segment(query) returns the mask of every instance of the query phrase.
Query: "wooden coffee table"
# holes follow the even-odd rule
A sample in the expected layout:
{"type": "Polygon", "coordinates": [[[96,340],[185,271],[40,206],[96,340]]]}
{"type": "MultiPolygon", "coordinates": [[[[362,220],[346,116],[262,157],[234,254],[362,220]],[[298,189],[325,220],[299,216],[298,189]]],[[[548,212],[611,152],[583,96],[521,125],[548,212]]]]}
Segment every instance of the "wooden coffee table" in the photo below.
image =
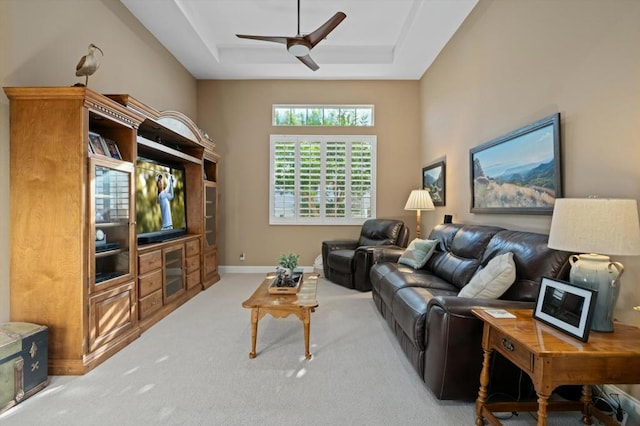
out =
{"type": "Polygon", "coordinates": [[[242,307],[251,309],[252,337],[252,348],[248,358],[254,359],[256,355],[256,346],[258,321],[267,314],[271,314],[275,318],[285,318],[292,314],[297,316],[302,322],[304,327],[305,351],[305,359],[311,359],[312,355],[309,350],[310,320],[310,315],[318,305],[316,298],[317,280],[319,275],[315,274],[304,274],[302,284],[299,288],[298,292],[294,294],[270,294],[267,289],[276,275],[270,273],[256,290],[251,297],[242,303],[242,307]]]}

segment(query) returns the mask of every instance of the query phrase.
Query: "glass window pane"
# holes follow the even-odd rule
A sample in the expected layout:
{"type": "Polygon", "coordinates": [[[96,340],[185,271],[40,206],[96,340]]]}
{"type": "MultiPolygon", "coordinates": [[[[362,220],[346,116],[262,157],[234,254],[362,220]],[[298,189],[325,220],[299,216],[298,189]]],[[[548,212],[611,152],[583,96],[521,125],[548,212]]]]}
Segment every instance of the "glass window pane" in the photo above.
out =
{"type": "Polygon", "coordinates": [[[305,108],[294,108],[293,111],[292,124],[295,125],[306,125],[307,123],[307,109],[305,108]]]}
{"type": "Polygon", "coordinates": [[[321,108],[309,108],[307,111],[307,125],[322,125],[323,123],[323,109],[321,108]]]}
{"type": "Polygon", "coordinates": [[[288,107],[275,107],[274,110],[274,125],[291,125],[291,109],[288,107]]]}
{"type": "Polygon", "coordinates": [[[339,120],[340,126],[355,126],[355,116],[356,118],[355,108],[341,108],[339,114],[339,120]]]}
{"type": "Polygon", "coordinates": [[[372,108],[356,108],[356,126],[372,126],[373,124],[372,120],[373,114],[372,108]]]}
{"type": "Polygon", "coordinates": [[[339,109],[335,108],[326,108],[324,109],[323,120],[323,125],[328,126],[338,126],[339,124],[339,109]]]}

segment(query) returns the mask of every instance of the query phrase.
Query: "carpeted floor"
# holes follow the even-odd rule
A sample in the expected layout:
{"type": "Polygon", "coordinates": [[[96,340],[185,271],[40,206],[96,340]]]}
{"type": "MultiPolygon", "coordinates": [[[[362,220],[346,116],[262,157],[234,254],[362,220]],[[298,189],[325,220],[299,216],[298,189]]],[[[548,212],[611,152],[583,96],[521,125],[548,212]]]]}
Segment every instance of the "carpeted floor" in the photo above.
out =
{"type": "MultiPolygon", "coordinates": [[[[312,360],[305,360],[302,325],[295,316],[277,320],[268,315],[259,322],[256,359],[249,359],[251,331],[250,311],[240,306],[263,279],[263,274],[226,274],[219,283],[197,296],[154,326],[126,348],[84,376],[53,376],[48,387],[0,416],[1,425],[297,425],[474,425],[474,404],[469,402],[438,401],[434,398],[406,359],[397,342],[371,301],[371,294],[349,290],[321,279],[318,286],[319,307],[311,319],[311,344],[312,360]]],[[[549,425],[581,425],[579,413],[549,415],[549,425]]],[[[504,423],[508,425],[536,425],[536,420],[531,413],[521,413],[504,423]]]]}

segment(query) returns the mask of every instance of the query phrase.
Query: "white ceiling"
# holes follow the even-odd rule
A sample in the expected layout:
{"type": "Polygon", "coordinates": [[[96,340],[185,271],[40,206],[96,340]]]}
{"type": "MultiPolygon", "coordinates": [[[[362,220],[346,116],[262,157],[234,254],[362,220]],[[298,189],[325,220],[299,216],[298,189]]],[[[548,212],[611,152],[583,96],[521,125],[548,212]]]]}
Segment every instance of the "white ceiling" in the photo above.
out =
{"type": "Polygon", "coordinates": [[[311,33],[340,10],[348,17],[311,51],[310,55],[321,68],[313,72],[287,52],[285,45],[262,41],[239,39],[234,34],[245,34],[267,36],[295,36],[297,32],[297,0],[120,0],[136,17],[185,67],[196,79],[419,79],[479,0],[301,0],[300,29],[302,34],[311,33]]]}

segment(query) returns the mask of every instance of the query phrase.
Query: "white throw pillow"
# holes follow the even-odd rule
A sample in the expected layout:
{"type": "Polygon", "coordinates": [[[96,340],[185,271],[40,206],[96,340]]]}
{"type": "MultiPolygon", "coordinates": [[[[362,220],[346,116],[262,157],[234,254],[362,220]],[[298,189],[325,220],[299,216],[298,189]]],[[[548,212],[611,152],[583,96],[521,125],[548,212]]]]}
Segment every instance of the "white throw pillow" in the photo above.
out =
{"type": "Polygon", "coordinates": [[[504,254],[497,256],[490,260],[486,266],[478,271],[472,278],[467,285],[463,287],[457,296],[464,297],[473,298],[496,299],[503,295],[506,291],[514,282],[516,278],[516,269],[512,251],[504,254]]]}
{"type": "Polygon", "coordinates": [[[420,269],[425,265],[437,246],[438,240],[424,240],[415,238],[409,245],[398,261],[398,263],[404,264],[416,269],[420,269]]]}

